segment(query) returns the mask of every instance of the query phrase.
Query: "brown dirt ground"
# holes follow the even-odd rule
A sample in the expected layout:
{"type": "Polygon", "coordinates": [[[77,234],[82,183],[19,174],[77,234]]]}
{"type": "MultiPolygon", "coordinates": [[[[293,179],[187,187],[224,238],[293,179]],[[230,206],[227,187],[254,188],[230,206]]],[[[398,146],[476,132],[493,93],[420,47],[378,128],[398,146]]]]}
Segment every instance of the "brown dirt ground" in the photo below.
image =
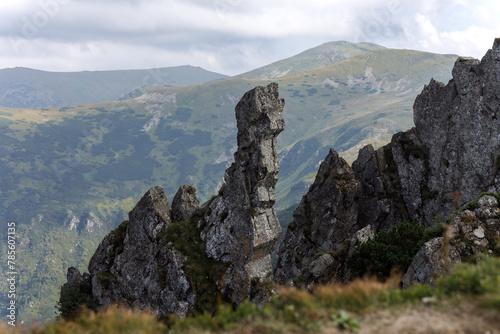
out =
{"type": "MultiPolygon", "coordinates": [[[[500,334],[500,315],[488,314],[488,310],[483,308],[479,309],[475,308],[473,304],[468,302],[463,302],[458,305],[433,307],[425,305],[409,307],[402,309],[397,308],[371,311],[362,318],[360,334],[377,333],[390,334],[394,333],[403,334],[454,333],[467,334],[477,333],[486,334],[500,334]]],[[[324,328],[322,334],[348,333],[335,328],[324,328]]]]}

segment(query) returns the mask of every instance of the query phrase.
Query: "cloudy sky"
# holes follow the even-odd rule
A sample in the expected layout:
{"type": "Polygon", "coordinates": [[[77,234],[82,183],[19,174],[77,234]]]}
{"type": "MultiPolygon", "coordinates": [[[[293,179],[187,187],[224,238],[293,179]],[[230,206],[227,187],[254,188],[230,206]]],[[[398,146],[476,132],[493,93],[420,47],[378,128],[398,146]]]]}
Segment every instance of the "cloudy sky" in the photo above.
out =
{"type": "Polygon", "coordinates": [[[235,75],[293,55],[312,47],[331,41],[344,40],[355,42],[366,41],[394,48],[403,48],[442,53],[451,53],[479,58],[491,47],[495,36],[500,37],[500,2],[496,0],[347,0],[151,0],[0,0],[0,68],[21,66],[52,71],[74,71],[166,67],[189,64],[224,74],[235,75]]]}

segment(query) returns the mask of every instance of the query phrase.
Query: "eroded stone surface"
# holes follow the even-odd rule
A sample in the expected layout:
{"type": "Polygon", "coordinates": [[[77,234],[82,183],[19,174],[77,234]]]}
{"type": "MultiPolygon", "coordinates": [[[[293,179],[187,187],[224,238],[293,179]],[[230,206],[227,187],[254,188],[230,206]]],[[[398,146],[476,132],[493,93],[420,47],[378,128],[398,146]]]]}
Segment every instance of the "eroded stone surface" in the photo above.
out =
{"type": "Polygon", "coordinates": [[[277,84],[271,84],[266,87],[258,87],[246,93],[236,107],[236,115],[238,130],[238,149],[234,156],[236,161],[225,171],[224,183],[217,197],[208,205],[204,216],[201,236],[206,242],[206,253],[211,258],[231,263],[224,281],[223,296],[237,304],[249,296],[250,292],[248,281],[256,277],[270,277],[272,270],[270,256],[278,241],[281,231],[274,207],[275,198],[274,193],[279,167],[276,138],[284,128],[284,120],[282,116],[284,100],[279,98],[277,84]]]}
{"type": "Polygon", "coordinates": [[[409,268],[403,277],[403,288],[407,288],[412,284],[416,283],[425,284],[432,284],[438,278],[448,274],[452,267],[452,264],[461,261],[460,257],[457,251],[453,246],[447,245],[443,245],[443,238],[441,237],[430,240],[424,244],[415,256],[409,268]]]}
{"type": "Polygon", "coordinates": [[[276,281],[281,284],[292,284],[296,281],[305,282],[324,282],[334,278],[340,279],[343,275],[343,263],[350,245],[350,236],[360,229],[357,220],[359,196],[361,192],[360,182],[355,179],[354,173],[347,163],[333,149],[321,164],[318,173],[314,182],[294,213],[294,221],[288,225],[287,232],[278,252],[279,258],[274,275],[276,281]],[[330,253],[329,257],[320,255],[324,253],[330,253]]]}
{"type": "Polygon", "coordinates": [[[178,190],[172,201],[172,219],[174,222],[183,221],[188,221],[194,214],[199,207],[199,201],[196,196],[197,189],[193,186],[189,185],[182,185],[178,190]]]}
{"type": "Polygon", "coordinates": [[[446,234],[446,240],[442,238],[436,238],[429,241],[423,245],[415,257],[403,278],[403,285],[405,288],[415,283],[419,283],[432,284],[436,278],[441,277],[447,274],[453,263],[472,261],[477,254],[499,255],[500,251],[496,245],[495,237],[500,235],[500,222],[498,218],[494,219],[490,219],[484,212],[489,212],[498,210],[498,202],[495,197],[488,195],[484,195],[478,199],[478,206],[474,211],[468,210],[463,210],[454,214],[451,218],[451,223],[446,234]]]}
{"type": "Polygon", "coordinates": [[[107,306],[113,303],[149,310],[159,315],[174,313],[183,316],[194,302],[195,296],[182,269],[186,257],[174,248],[167,245],[166,238],[162,236],[171,220],[171,208],[161,187],[155,187],[148,191],[129,214],[129,222],[106,236],[99,246],[89,263],[89,271],[92,281],[92,291],[98,305],[107,306]]]}

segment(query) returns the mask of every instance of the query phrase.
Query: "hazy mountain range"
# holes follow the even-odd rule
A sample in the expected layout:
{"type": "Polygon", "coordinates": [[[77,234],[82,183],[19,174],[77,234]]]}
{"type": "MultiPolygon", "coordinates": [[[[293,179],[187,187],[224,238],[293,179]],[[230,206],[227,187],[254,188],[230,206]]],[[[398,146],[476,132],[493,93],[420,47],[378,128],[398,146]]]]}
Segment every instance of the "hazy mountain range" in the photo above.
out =
{"type": "Polygon", "coordinates": [[[66,72],[49,72],[19,67],[0,70],[0,106],[15,108],[48,108],[117,100],[125,96],[135,89],[148,85],[183,86],[197,84],[228,77],[224,75],[207,71],[198,67],[186,66],[175,67],[133,70],[66,72]]]}
{"type": "Polygon", "coordinates": [[[282,226],[288,223],[290,212],[306,191],[321,161],[332,146],[351,162],[361,147],[368,142],[378,146],[386,143],[394,133],[412,127],[412,103],[431,78],[447,82],[457,56],[434,54],[416,51],[388,49],[369,43],[331,42],[306,51],[298,55],[234,77],[228,77],[189,66],[154,70],[65,73],[51,73],[20,68],[0,70],[0,116],[0,199],[0,215],[4,220],[17,222],[19,257],[21,319],[52,318],[59,288],[69,266],[84,266],[104,235],[126,218],[128,212],[146,190],[156,185],[162,186],[170,200],[179,186],[186,183],[197,186],[200,200],[205,201],[218,191],[225,169],[232,161],[236,143],[235,105],[248,89],[274,81],[279,84],[280,96],[285,99],[285,129],[278,140],[281,167],[276,191],[282,226]]]}

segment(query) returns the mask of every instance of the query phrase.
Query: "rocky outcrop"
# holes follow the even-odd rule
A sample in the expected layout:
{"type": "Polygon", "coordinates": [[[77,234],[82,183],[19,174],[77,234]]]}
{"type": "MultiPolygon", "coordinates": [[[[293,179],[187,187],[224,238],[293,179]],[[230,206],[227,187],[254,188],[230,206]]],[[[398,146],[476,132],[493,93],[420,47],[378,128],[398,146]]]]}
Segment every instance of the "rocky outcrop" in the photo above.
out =
{"type": "Polygon", "coordinates": [[[224,183],[217,197],[208,204],[201,225],[201,237],[206,243],[206,254],[213,259],[231,263],[226,274],[223,284],[223,296],[237,304],[250,295],[250,280],[261,278],[269,278],[272,271],[270,255],[275,248],[281,234],[281,230],[274,207],[275,200],[274,191],[279,168],[276,137],[284,128],[284,120],[282,114],[285,100],[278,98],[278,84],[271,84],[266,87],[258,87],[246,93],[236,107],[236,114],[238,130],[238,151],[234,154],[235,162],[227,169],[224,179],[224,183]]]}
{"type": "Polygon", "coordinates": [[[340,279],[343,275],[344,261],[350,246],[349,236],[353,235],[360,227],[358,223],[358,203],[361,192],[361,187],[352,170],[349,166],[334,150],[330,150],[329,154],[321,164],[315,180],[297,208],[294,212],[294,221],[289,224],[286,234],[278,252],[279,258],[274,275],[275,280],[282,284],[321,282],[325,282],[332,279],[340,279]]]}
{"type": "Polygon", "coordinates": [[[412,263],[403,277],[403,288],[408,288],[411,284],[416,283],[427,284],[432,283],[439,277],[441,277],[449,273],[453,264],[462,260],[454,247],[445,245],[443,243],[444,239],[443,237],[439,237],[426,242],[420,249],[413,259],[412,263]]]}
{"type": "Polygon", "coordinates": [[[235,155],[235,161],[226,171],[224,184],[216,197],[199,207],[195,186],[184,185],[179,189],[170,206],[161,187],[154,187],[147,192],[129,214],[129,218],[103,239],[89,263],[89,274],[82,275],[74,268],[69,269],[66,296],[82,285],[92,286],[92,307],[99,308],[115,304],[151,311],[161,316],[172,312],[183,317],[192,307],[197,311],[213,311],[219,295],[225,300],[237,304],[250,296],[261,298],[266,294],[255,291],[263,279],[269,279],[272,271],[270,255],[276,246],[281,230],[274,208],[274,189],[279,168],[277,153],[276,137],[285,128],[282,113],[285,100],[278,98],[278,84],[271,84],[266,87],[258,87],[246,93],[236,107],[236,114],[238,129],[238,149],[235,155]]]}
{"type": "Polygon", "coordinates": [[[382,229],[387,230],[404,219],[408,218],[406,206],[401,197],[401,185],[397,168],[394,161],[392,153],[392,145],[389,144],[375,151],[372,145],[367,145],[359,151],[357,160],[353,162],[352,168],[356,178],[360,183],[362,189],[359,202],[358,213],[358,220],[361,226],[372,226],[373,230],[377,231],[382,229]]]}
{"type": "Polygon", "coordinates": [[[172,220],[176,222],[183,221],[187,221],[194,216],[195,212],[199,209],[199,201],[196,196],[197,189],[193,186],[189,185],[182,185],[179,189],[173,199],[172,204],[172,220]]]}
{"type": "MultiPolygon", "coordinates": [[[[487,52],[481,61],[469,58],[458,58],[452,71],[453,78],[447,85],[431,80],[416,99],[414,105],[414,128],[394,135],[390,144],[375,150],[371,146],[363,147],[352,167],[346,166],[345,173],[355,175],[351,182],[358,182],[361,190],[353,189],[344,195],[348,198],[357,198],[347,207],[332,209],[330,205],[310,211],[310,216],[302,214],[310,204],[308,198],[316,194],[328,195],[337,191],[344,181],[319,182],[325,173],[337,174],[336,167],[332,166],[329,171],[321,171],[294,214],[294,221],[289,228],[278,253],[279,259],[275,274],[279,283],[306,282],[337,280],[341,277],[348,277],[342,262],[329,261],[321,255],[321,265],[317,266],[310,254],[336,253],[341,242],[352,238],[357,229],[369,226],[376,231],[389,229],[404,219],[411,220],[417,218],[424,226],[433,226],[435,216],[446,217],[458,208],[477,197],[484,191],[500,192],[500,39],[496,39],[492,49],[487,52]],[[334,229],[341,236],[332,243],[324,226],[337,219],[337,210],[354,212],[342,226],[343,233],[334,229]],[[324,235],[325,239],[310,239],[311,235],[324,235]]],[[[428,258],[434,256],[436,240],[423,252],[428,258]]]]}
{"type": "Polygon", "coordinates": [[[433,80],[429,83],[415,100],[414,109],[415,128],[410,131],[395,138],[398,143],[397,150],[393,150],[402,185],[402,195],[411,216],[420,216],[424,224],[431,225],[433,217],[438,214],[445,216],[478,196],[483,191],[500,192],[499,164],[500,160],[500,119],[498,115],[500,108],[500,39],[496,39],[492,49],[487,52],[481,61],[470,58],[458,58],[452,72],[453,78],[446,86],[433,80]]]}
{"type": "Polygon", "coordinates": [[[436,279],[448,273],[454,263],[472,261],[477,254],[486,254],[500,256],[500,246],[497,241],[500,236],[500,211],[497,198],[491,195],[485,194],[476,201],[471,202],[460,211],[450,217],[450,224],[445,238],[435,238],[424,244],[414,258],[402,280],[404,289],[415,283],[428,284],[434,283],[436,279]]]}
{"type": "Polygon", "coordinates": [[[105,306],[115,303],[130,307],[149,310],[159,315],[170,313],[185,315],[188,310],[194,303],[195,295],[182,268],[187,256],[167,244],[167,240],[162,236],[171,222],[171,208],[161,187],[155,187],[148,191],[129,214],[129,221],[122,224],[119,228],[108,234],[98,247],[89,264],[89,272],[91,277],[93,295],[98,305],[105,306]]]}

